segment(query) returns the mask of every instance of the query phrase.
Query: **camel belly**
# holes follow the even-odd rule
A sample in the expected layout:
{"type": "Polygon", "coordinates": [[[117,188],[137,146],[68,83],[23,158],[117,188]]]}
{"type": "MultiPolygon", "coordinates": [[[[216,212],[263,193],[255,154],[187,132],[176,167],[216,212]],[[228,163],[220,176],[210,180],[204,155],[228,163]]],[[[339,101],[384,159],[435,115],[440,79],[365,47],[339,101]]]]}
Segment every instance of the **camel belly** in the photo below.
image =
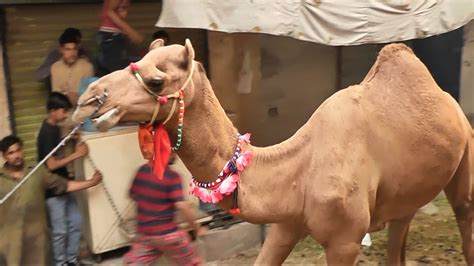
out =
{"type": "Polygon", "coordinates": [[[461,138],[459,138],[444,146],[438,145],[420,145],[414,153],[408,146],[404,149],[399,147],[397,151],[393,151],[396,155],[390,160],[380,160],[380,174],[379,181],[376,185],[376,195],[374,200],[372,216],[374,223],[382,223],[394,219],[402,218],[413,213],[418,209],[430,201],[439,194],[452,178],[461,160],[464,150],[463,145],[465,145],[461,138]]]}

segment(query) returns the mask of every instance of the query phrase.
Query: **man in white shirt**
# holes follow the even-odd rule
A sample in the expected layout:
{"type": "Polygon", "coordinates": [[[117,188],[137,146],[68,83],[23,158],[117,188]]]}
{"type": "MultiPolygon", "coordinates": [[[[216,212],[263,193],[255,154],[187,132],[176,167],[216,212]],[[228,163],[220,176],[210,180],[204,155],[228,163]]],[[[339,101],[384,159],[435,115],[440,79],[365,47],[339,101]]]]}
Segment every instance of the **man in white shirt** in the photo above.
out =
{"type": "Polygon", "coordinates": [[[92,64],[87,59],[79,57],[80,40],[75,36],[65,32],[60,36],[59,41],[60,46],[59,50],[61,55],[61,59],[54,63],[51,68],[51,75],[52,91],[60,92],[66,95],[73,105],[77,102],[79,86],[81,79],[90,77],[94,75],[94,69],[92,64]]]}

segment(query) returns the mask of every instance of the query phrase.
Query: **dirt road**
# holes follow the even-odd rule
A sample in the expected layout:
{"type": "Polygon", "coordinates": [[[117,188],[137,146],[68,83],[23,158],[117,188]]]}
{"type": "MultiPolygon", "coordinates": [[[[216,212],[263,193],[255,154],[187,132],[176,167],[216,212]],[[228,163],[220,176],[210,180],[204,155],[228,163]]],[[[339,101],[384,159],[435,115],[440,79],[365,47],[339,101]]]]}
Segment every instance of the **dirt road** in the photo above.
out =
{"type": "MultiPolygon", "coordinates": [[[[407,250],[407,257],[410,265],[421,265],[425,264],[444,265],[465,265],[464,259],[462,255],[460,237],[452,210],[444,197],[440,197],[434,201],[435,205],[439,207],[439,212],[431,216],[422,213],[418,213],[412,223],[408,237],[407,250]]],[[[303,265],[324,265],[325,261],[323,249],[310,238],[308,238],[299,242],[284,264],[289,265],[296,264],[303,265]]],[[[386,250],[387,228],[386,230],[371,234],[373,245],[370,247],[363,247],[360,258],[359,265],[378,265],[385,262],[386,250]]],[[[255,260],[258,253],[258,249],[254,249],[239,255],[231,259],[210,263],[210,265],[251,265],[255,260]]]]}

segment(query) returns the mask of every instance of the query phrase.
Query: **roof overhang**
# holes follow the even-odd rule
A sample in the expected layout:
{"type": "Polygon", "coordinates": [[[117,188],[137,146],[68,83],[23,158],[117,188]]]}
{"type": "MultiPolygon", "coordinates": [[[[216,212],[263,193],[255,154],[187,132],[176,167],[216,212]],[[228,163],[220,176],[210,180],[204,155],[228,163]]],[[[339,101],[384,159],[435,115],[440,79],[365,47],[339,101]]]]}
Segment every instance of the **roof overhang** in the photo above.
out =
{"type": "Polygon", "coordinates": [[[291,37],[297,39],[329,45],[354,45],[368,43],[383,43],[401,41],[418,38],[423,38],[444,33],[458,28],[466,24],[474,18],[474,0],[468,0],[310,0],[208,0],[163,0],[163,8],[156,27],[185,28],[197,28],[230,33],[245,32],[252,32],[291,37]]]}

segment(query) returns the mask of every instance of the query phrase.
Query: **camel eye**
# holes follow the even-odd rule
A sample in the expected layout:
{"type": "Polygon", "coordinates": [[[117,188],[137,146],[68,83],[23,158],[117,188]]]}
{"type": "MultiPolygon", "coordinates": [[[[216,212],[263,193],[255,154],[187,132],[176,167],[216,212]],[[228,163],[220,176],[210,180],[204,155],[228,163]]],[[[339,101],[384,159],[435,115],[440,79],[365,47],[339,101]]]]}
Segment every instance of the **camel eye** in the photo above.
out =
{"type": "Polygon", "coordinates": [[[151,81],[150,79],[148,86],[149,84],[150,89],[155,92],[160,92],[163,88],[164,81],[161,79],[152,79],[151,81]]]}

